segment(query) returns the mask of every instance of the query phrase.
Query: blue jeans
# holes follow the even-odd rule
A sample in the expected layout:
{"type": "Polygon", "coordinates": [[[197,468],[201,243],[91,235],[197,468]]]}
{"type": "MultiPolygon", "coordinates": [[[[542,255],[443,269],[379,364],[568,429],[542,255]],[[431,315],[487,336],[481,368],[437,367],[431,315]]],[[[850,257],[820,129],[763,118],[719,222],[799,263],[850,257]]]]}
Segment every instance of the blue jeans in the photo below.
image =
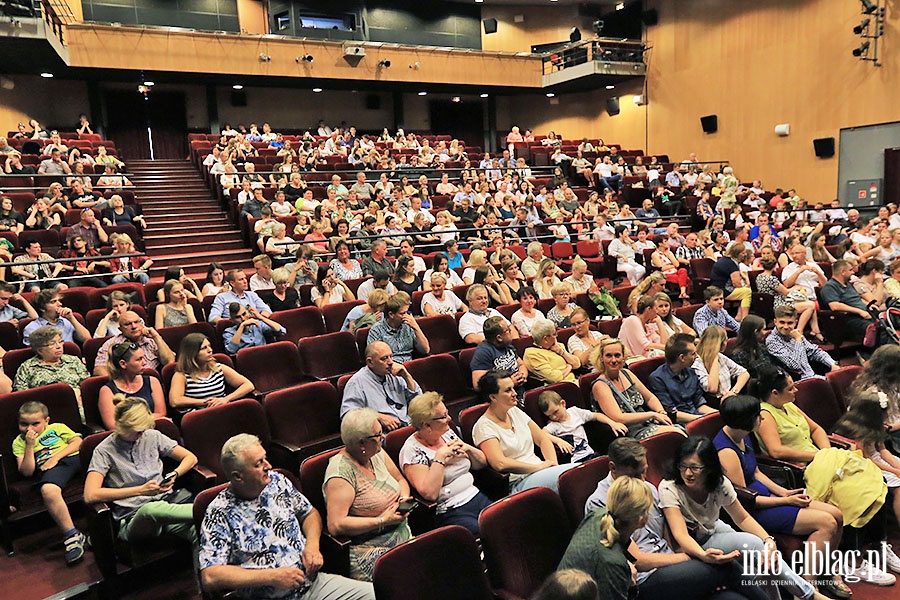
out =
{"type": "Polygon", "coordinates": [[[529,489],[539,487],[546,487],[558,492],[558,479],[561,474],[567,470],[578,466],[578,463],[567,463],[550,467],[530,474],[517,480],[511,486],[510,493],[517,493],[529,489]]]}
{"type": "Polygon", "coordinates": [[[464,527],[470,531],[475,537],[479,537],[479,516],[482,510],[492,503],[491,499],[480,492],[465,504],[435,516],[435,523],[436,527],[441,527],[449,525],[459,525],[464,527]]]}
{"type": "MultiPolygon", "coordinates": [[[[763,540],[752,534],[741,532],[735,532],[733,528],[720,520],[716,524],[714,533],[700,545],[705,549],[716,548],[726,553],[736,550],[762,552],[764,545],[763,540]]],[[[775,586],[782,587],[790,593],[803,600],[811,598],[815,592],[815,588],[790,568],[784,561],[780,558],[780,575],[760,575],[759,579],[775,586]]]]}
{"type": "Polygon", "coordinates": [[[150,279],[149,275],[143,271],[134,271],[129,275],[121,274],[113,276],[113,283],[122,283],[137,282],[143,284],[149,283],[150,279]]]}

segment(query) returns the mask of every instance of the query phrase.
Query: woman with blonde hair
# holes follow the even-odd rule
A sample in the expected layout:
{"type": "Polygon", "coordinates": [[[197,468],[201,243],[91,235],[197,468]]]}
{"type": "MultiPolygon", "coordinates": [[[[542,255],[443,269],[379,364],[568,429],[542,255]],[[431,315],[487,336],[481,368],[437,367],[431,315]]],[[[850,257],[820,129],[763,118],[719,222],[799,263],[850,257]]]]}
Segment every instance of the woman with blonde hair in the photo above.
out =
{"type": "Polygon", "coordinates": [[[146,367],[144,350],[128,342],[113,345],[110,350],[107,365],[110,380],[99,390],[99,410],[104,427],[111,431],[115,426],[115,397],[125,395],[139,397],[145,400],[155,417],[165,417],[167,412],[164,394],[159,378],[152,375],[144,375],[142,370],[146,367]]]}
{"type": "Polygon", "coordinates": [[[471,251],[467,260],[467,266],[463,273],[462,277],[465,284],[470,285],[474,283],[475,271],[478,267],[488,264],[487,259],[487,253],[481,249],[475,249],[471,251]]]}
{"type": "Polygon", "coordinates": [[[543,258],[540,262],[538,267],[537,274],[534,279],[533,286],[538,293],[539,299],[547,299],[552,297],[552,289],[561,282],[556,275],[557,266],[554,260],[550,258],[543,258]]]}
{"type": "Polygon", "coordinates": [[[592,575],[600,591],[600,597],[606,599],[625,600],[629,597],[629,588],[634,586],[633,571],[627,552],[633,533],[646,525],[654,499],[649,487],[642,479],[624,476],[616,477],[609,490],[606,505],[589,513],[573,535],[572,539],[559,565],[558,569],[580,569],[592,575]]]}
{"type": "Polygon", "coordinates": [[[157,305],[154,319],[156,329],[184,325],[197,322],[193,307],[188,301],[183,284],[179,280],[171,279],[166,281],[163,289],[165,302],[157,305]]]}
{"type": "Polygon", "coordinates": [[[123,233],[118,235],[114,243],[114,251],[110,259],[110,268],[114,276],[111,282],[116,283],[137,282],[143,284],[149,283],[150,278],[147,272],[154,261],[137,252],[131,237],[127,234],[123,233]],[[130,254],[140,254],[137,256],[122,256],[130,254]]]}
{"type": "Polygon", "coordinates": [[[746,369],[723,354],[727,341],[727,335],[725,329],[716,325],[711,325],[702,332],[697,348],[697,357],[692,366],[693,370],[697,373],[703,390],[718,397],[721,401],[730,396],[734,396],[740,393],[749,381],[750,375],[746,369]]]}
{"type": "Polygon", "coordinates": [[[140,398],[118,395],[115,399],[115,432],[105,438],[94,450],[84,485],[84,499],[86,503],[105,502],[111,504],[113,516],[119,524],[118,537],[127,542],[136,542],[159,537],[165,534],[178,536],[193,544],[197,543],[193,522],[193,508],[191,494],[183,488],[173,489],[177,478],[186,475],[197,463],[197,457],[175,441],[154,429],[155,419],[146,401],[140,398]],[[163,457],[179,462],[177,466],[167,474],[163,474],[163,457]],[[140,457],[140,464],[135,462],[135,457],[140,457]]]}
{"type": "Polygon", "coordinates": [[[575,294],[597,292],[598,288],[596,283],[593,278],[592,274],[588,274],[588,264],[579,256],[577,256],[573,262],[571,275],[566,278],[562,281],[571,285],[575,294]]]}
{"type": "Polygon", "coordinates": [[[637,305],[639,298],[645,295],[653,296],[665,290],[666,277],[661,271],[654,271],[641,281],[629,295],[627,303],[627,309],[630,314],[637,314],[637,305]]]}

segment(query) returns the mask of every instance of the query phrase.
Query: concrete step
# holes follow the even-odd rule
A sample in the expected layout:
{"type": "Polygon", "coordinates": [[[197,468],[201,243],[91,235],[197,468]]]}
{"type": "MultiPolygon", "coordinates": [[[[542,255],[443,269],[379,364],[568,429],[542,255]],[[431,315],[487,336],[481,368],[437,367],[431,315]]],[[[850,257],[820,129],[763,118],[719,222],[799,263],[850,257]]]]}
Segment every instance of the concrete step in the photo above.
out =
{"type": "Polygon", "coordinates": [[[148,249],[151,247],[158,247],[182,244],[186,245],[205,244],[220,242],[242,241],[239,232],[235,231],[222,230],[212,231],[199,231],[195,228],[190,228],[193,230],[189,233],[183,232],[160,233],[146,232],[143,238],[148,249]]]}
{"type": "Polygon", "coordinates": [[[219,262],[232,261],[239,262],[242,267],[250,267],[253,254],[251,250],[247,249],[239,250],[231,250],[204,252],[202,251],[191,253],[184,253],[153,256],[154,266],[164,271],[166,267],[173,266],[202,265],[204,269],[212,262],[219,262]]]}
{"type": "Polygon", "coordinates": [[[194,249],[200,252],[216,252],[230,250],[240,250],[245,248],[242,239],[236,239],[221,241],[194,241],[194,236],[179,236],[181,240],[168,240],[170,243],[161,245],[151,245],[148,241],[146,249],[148,253],[151,257],[176,253],[180,253],[194,249]],[[171,243],[179,241],[181,243],[171,243]]]}
{"type": "MultiPolygon", "coordinates": [[[[145,235],[192,232],[214,232],[230,228],[228,218],[222,215],[220,216],[212,216],[200,222],[189,222],[177,219],[167,220],[160,218],[148,222],[148,226],[145,230],[145,235]]],[[[236,228],[233,232],[237,233],[236,228]]]]}

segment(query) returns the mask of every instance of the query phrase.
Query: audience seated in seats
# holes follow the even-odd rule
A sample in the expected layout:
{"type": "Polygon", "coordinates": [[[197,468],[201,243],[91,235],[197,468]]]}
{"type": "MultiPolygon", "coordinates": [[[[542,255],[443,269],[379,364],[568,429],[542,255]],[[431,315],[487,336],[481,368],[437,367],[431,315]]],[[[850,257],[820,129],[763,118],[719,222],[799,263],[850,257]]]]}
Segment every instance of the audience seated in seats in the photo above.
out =
{"type": "Polygon", "coordinates": [[[368,334],[367,345],[379,341],[384,342],[390,346],[395,362],[402,363],[412,360],[414,351],[422,355],[427,355],[430,351],[429,341],[410,312],[410,298],[405,292],[398,292],[386,302],[383,312],[383,318],[371,326],[368,334]]]}
{"type": "MultiPolygon", "coordinates": [[[[752,251],[736,240],[728,249],[725,256],[717,260],[713,267],[711,275],[711,286],[723,290],[724,300],[732,300],[741,302],[737,314],[737,322],[748,314],[752,298],[752,291],[746,274],[741,271],[739,265],[744,262],[752,251]]],[[[702,333],[701,329],[696,327],[698,334],[702,333]]]]}
{"type": "Polygon", "coordinates": [[[384,430],[382,416],[370,408],[356,408],[343,415],[340,434],[345,447],[330,459],[325,475],[323,490],[327,506],[327,527],[332,535],[350,537],[350,577],[363,581],[371,581],[376,560],[390,549],[412,538],[406,513],[399,510],[399,502],[410,499],[410,487],[398,468],[383,449],[384,430]]]}
{"type": "MultiPolygon", "coordinates": [[[[274,261],[276,267],[286,266],[294,262],[293,257],[299,246],[294,240],[286,235],[286,227],[284,223],[279,223],[273,227],[274,235],[267,240],[265,247],[265,252],[269,255],[271,255],[270,262],[274,261]]],[[[270,282],[260,281],[261,287],[257,289],[265,289],[265,284],[270,282]]],[[[254,286],[253,278],[251,278],[251,288],[254,286]]]]}
{"type": "Polygon", "coordinates": [[[523,276],[527,278],[536,278],[540,271],[539,267],[544,258],[543,251],[541,243],[535,241],[528,244],[527,249],[527,255],[520,265],[520,270],[523,276]]]}
{"type": "Polygon", "coordinates": [[[551,288],[551,296],[555,304],[547,313],[546,318],[551,321],[559,328],[568,328],[570,325],[570,319],[577,306],[574,302],[571,302],[573,291],[571,285],[562,281],[551,288]]]}
{"type": "Polygon", "coordinates": [[[208,317],[209,321],[215,323],[224,318],[229,306],[232,302],[237,302],[247,307],[253,307],[262,315],[267,317],[271,316],[272,311],[259,297],[255,292],[249,291],[246,274],[242,270],[234,269],[227,272],[226,281],[230,289],[217,294],[213,303],[208,317]]]}
{"type": "MultiPolygon", "coordinates": [[[[71,287],[91,287],[102,288],[108,284],[95,274],[104,269],[108,269],[110,262],[106,260],[78,260],[61,262],[64,271],[70,278],[66,280],[71,287]]],[[[67,248],[59,254],[59,258],[66,259],[72,259],[100,257],[100,252],[95,248],[90,246],[83,235],[68,236],[67,248]]]]}
{"type": "Polygon", "coordinates": [[[830,544],[831,549],[839,547],[843,528],[843,516],[838,508],[830,504],[811,500],[804,490],[790,490],[779,485],[768,477],[758,468],[754,449],[749,436],[758,429],[760,414],[760,400],[749,395],[737,395],[723,400],[720,409],[722,419],[725,425],[713,440],[725,475],[734,486],[749,488],[758,494],[752,516],[770,533],[790,534],[808,536],[809,544],[803,571],[807,579],[818,578],[820,589],[828,590],[831,597],[849,598],[852,592],[844,583],[840,575],[822,572],[823,564],[814,565],[812,551],[824,552],[823,544],[830,544]]]}
{"type": "Polygon", "coordinates": [[[248,379],[231,367],[217,362],[209,339],[201,333],[190,333],[182,340],[179,352],[177,367],[172,377],[169,393],[169,402],[173,408],[183,413],[208,407],[218,406],[247,396],[254,391],[254,386],[248,379]],[[228,394],[226,386],[233,390],[228,394]]]}
{"type": "Polygon", "coordinates": [[[637,307],[639,298],[646,295],[653,296],[658,293],[666,291],[666,278],[661,272],[655,271],[645,277],[630,293],[627,300],[627,310],[622,309],[623,314],[629,313],[633,315],[640,314],[637,307]]]}
{"type": "Polygon", "coordinates": [[[662,432],[675,431],[683,434],[683,429],[674,425],[667,411],[657,397],[631,372],[624,368],[628,350],[619,339],[609,338],[600,343],[592,353],[593,367],[601,374],[591,387],[591,409],[607,415],[610,419],[627,427],[629,436],[640,440],[662,432]]]}
{"type": "Polygon", "coordinates": [[[149,283],[150,278],[147,272],[154,260],[145,257],[137,252],[129,235],[123,233],[118,235],[114,243],[114,251],[110,259],[110,268],[113,274],[112,283],[137,282],[143,284],[149,283]],[[135,256],[121,258],[117,255],[129,255],[127,254],[139,254],[135,256]]]}
{"type": "Polygon", "coordinates": [[[256,293],[261,290],[274,288],[274,284],[272,281],[272,259],[266,255],[262,254],[253,257],[253,266],[256,272],[249,278],[249,287],[252,292],[256,293]]]}
{"type": "Polygon", "coordinates": [[[324,560],[319,548],[323,524],[321,515],[284,475],[273,471],[258,437],[248,434],[240,434],[231,438],[223,445],[221,459],[224,471],[228,473],[229,485],[209,504],[201,526],[199,564],[201,584],[206,592],[241,590],[252,598],[291,593],[313,600],[337,597],[355,600],[375,600],[372,584],[352,580],[336,575],[320,572],[324,560]]]}
{"type": "Polygon", "coordinates": [[[474,441],[484,454],[489,465],[498,472],[510,474],[510,492],[514,493],[536,487],[546,487],[558,491],[558,477],[565,471],[573,467],[577,463],[558,464],[554,444],[558,443],[564,447],[572,448],[566,443],[545,433],[518,406],[515,382],[507,371],[490,370],[479,379],[478,385],[479,397],[489,403],[487,410],[475,423],[472,434],[474,441]],[[534,451],[536,445],[545,459],[539,458],[534,451]]]}
{"type": "Polygon", "coordinates": [[[803,334],[797,327],[797,310],[791,305],[782,305],[775,309],[774,329],[766,339],[766,347],[770,356],[783,366],[800,375],[799,380],[815,377],[824,378],[813,370],[812,363],[817,363],[832,371],[840,369],[840,365],[835,362],[828,353],[804,338],[803,334]]]}
{"type": "Polygon", "coordinates": [[[565,381],[576,383],[574,371],[582,366],[580,360],[566,349],[564,345],[557,341],[557,329],[551,320],[543,319],[536,322],[532,329],[533,344],[524,351],[523,362],[529,373],[545,384],[550,384],[565,381]]]}
{"type": "Polygon", "coordinates": [[[651,373],[649,386],[669,414],[677,411],[677,423],[687,423],[716,410],[707,405],[698,375],[691,367],[697,357],[695,337],[689,334],[675,334],[669,338],[665,350],[666,362],[651,373]]]}
{"type": "Polygon", "coordinates": [[[341,280],[359,279],[363,277],[362,268],[358,261],[350,256],[350,248],[346,241],[342,240],[333,245],[336,256],[331,262],[330,265],[333,270],[336,277],[341,280]]]}
{"type": "Polygon", "coordinates": [[[274,270],[272,276],[272,281],[274,285],[274,289],[261,291],[259,295],[262,301],[271,308],[273,313],[281,311],[294,309],[300,306],[299,292],[289,284],[290,273],[286,268],[281,267],[274,270]]]}
{"type": "MultiPolygon", "coordinates": [[[[791,287],[784,284],[772,273],[778,262],[772,257],[765,257],[760,260],[760,265],[763,271],[756,277],[756,288],[761,293],[773,295],[773,306],[777,308],[784,305],[796,307],[799,317],[798,329],[803,332],[809,322],[812,335],[820,342],[825,342],[819,329],[815,300],[809,299],[808,289],[795,282],[791,287]]],[[[799,248],[798,253],[803,249],[802,245],[795,245],[794,248],[799,248]]],[[[801,268],[809,268],[810,263],[806,263],[801,268]]],[[[795,266],[794,262],[787,267],[795,266]]],[[[812,298],[815,298],[814,291],[812,298]]]]}
{"type": "Polygon", "coordinates": [[[343,281],[335,276],[333,269],[329,264],[321,264],[318,268],[315,285],[311,292],[311,299],[317,307],[321,308],[329,304],[335,304],[355,300],[353,293],[343,281]]]}
{"type": "Polygon", "coordinates": [[[80,221],[74,225],[70,226],[66,236],[66,242],[77,236],[83,237],[87,242],[90,248],[97,248],[108,243],[109,237],[97,221],[93,208],[82,208],[80,214],[80,221]]]}
{"type": "Polygon", "coordinates": [[[737,395],[741,393],[749,381],[750,375],[746,369],[728,357],[723,354],[727,340],[727,335],[724,329],[717,326],[710,326],[705,329],[697,346],[697,357],[691,366],[700,379],[700,384],[703,391],[716,397],[721,401],[728,397],[737,395]]]}
{"type": "Polygon", "coordinates": [[[900,395],[898,391],[900,387],[900,347],[893,345],[884,345],[877,348],[853,382],[851,389],[852,395],[858,395],[864,392],[883,392],[887,397],[888,403],[884,417],[884,423],[888,433],[890,442],[895,450],[900,449],[900,395]]]}
{"type": "MultiPolygon", "coordinates": [[[[637,586],[640,595],[661,600],[671,600],[683,598],[749,598],[761,600],[767,596],[743,577],[738,563],[726,557],[693,558],[685,552],[676,552],[669,544],[665,518],[659,504],[659,493],[652,483],[644,481],[652,496],[653,501],[644,525],[633,532],[626,548],[627,552],[635,561],[637,586]]],[[[630,477],[642,481],[648,468],[645,447],[630,438],[621,438],[611,442],[609,449],[609,475],[597,484],[597,488],[586,501],[585,514],[589,515],[600,509],[606,509],[611,487],[615,481],[630,477]]]]}
{"type": "Polygon", "coordinates": [[[517,393],[520,392],[524,395],[526,383],[529,373],[524,361],[518,356],[515,348],[512,344],[511,325],[501,316],[494,316],[484,320],[483,331],[484,340],[477,345],[470,364],[472,376],[472,387],[477,388],[479,381],[484,374],[491,370],[501,371],[509,373],[515,384],[517,393]]]}
{"type": "MultiPolygon", "coordinates": [[[[31,346],[37,355],[24,361],[19,367],[14,375],[14,388],[19,391],[56,383],[65,383],[71,386],[75,392],[81,411],[80,385],[89,375],[79,357],[64,354],[63,340],[58,328],[51,326],[41,326],[31,331],[31,346]]],[[[0,389],[9,389],[9,378],[4,375],[0,380],[0,389]]]]}
{"type": "MultiPolygon", "coordinates": [[[[459,320],[458,330],[461,338],[468,344],[478,344],[484,340],[483,327],[486,320],[490,317],[499,317],[508,324],[506,320],[499,312],[489,307],[488,294],[486,288],[480,284],[474,284],[467,289],[466,299],[469,309],[459,320]]],[[[511,329],[510,334],[513,339],[519,338],[518,331],[511,329]]]]}
{"type": "Polygon", "coordinates": [[[168,279],[163,288],[165,303],[156,305],[155,324],[156,329],[183,325],[197,322],[193,306],[188,302],[187,293],[183,284],[175,279],[168,279]]]}
{"type": "Polygon", "coordinates": [[[418,394],[422,393],[422,389],[402,364],[394,361],[391,347],[386,342],[376,341],[367,345],[364,355],[365,365],[350,378],[344,388],[340,411],[341,419],[350,411],[356,408],[370,408],[376,411],[379,420],[386,429],[391,431],[409,424],[407,409],[409,401],[418,394]]]}
{"type": "Polygon", "coordinates": [[[667,331],[670,336],[676,333],[686,333],[697,336],[695,331],[680,319],[673,314],[672,309],[672,301],[668,294],[664,292],[660,292],[653,295],[654,307],[662,322],[661,336],[663,331],[667,331]]]}
{"type": "Polygon", "coordinates": [[[109,376],[107,365],[109,358],[109,352],[114,345],[122,343],[131,343],[143,349],[146,367],[160,372],[164,365],[174,362],[176,356],[160,335],[154,328],[146,326],[142,318],[136,313],[132,311],[126,311],[119,318],[119,325],[121,333],[107,340],[99,349],[95,361],[94,376],[109,376]]]}
{"type": "Polygon", "coordinates": [[[296,261],[292,266],[286,267],[290,270],[289,284],[298,290],[302,285],[315,284],[317,275],[318,264],[314,259],[315,253],[313,248],[306,244],[302,244],[296,251],[294,255],[296,261]]]}
{"type": "Polygon", "coordinates": [[[60,291],[68,288],[67,284],[56,279],[64,269],[62,263],[56,262],[49,254],[42,252],[41,243],[34,239],[23,242],[22,247],[25,254],[16,256],[9,270],[22,281],[22,292],[45,290],[55,290],[60,291]],[[19,266],[15,263],[28,263],[40,261],[40,264],[31,264],[19,266]]]}
{"type": "Polygon", "coordinates": [[[80,475],[81,467],[77,455],[83,437],[63,423],[52,423],[47,406],[41,402],[29,401],[20,406],[18,412],[18,424],[20,435],[13,440],[12,450],[17,462],[18,471],[23,477],[30,478],[40,489],[42,499],[55,523],[63,534],[66,564],[72,565],[83,559],[87,537],[75,527],[62,491],[72,479],[80,475]]]}
{"type": "Polygon", "coordinates": [[[704,292],[705,305],[697,310],[694,316],[693,323],[694,329],[698,335],[702,335],[703,330],[710,325],[716,325],[728,330],[737,331],[741,325],[724,309],[724,294],[721,288],[714,286],[708,286],[704,292]]]}
{"type": "Polygon", "coordinates": [[[430,289],[430,281],[431,275],[435,272],[443,273],[447,278],[448,287],[453,287],[465,285],[463,281],[455,271],[449,268],[449,264],[447,256],[443,253],[439,253],[434,256],[432,263],[433,268],[426,271],[423,280],[423,289],[430,289]]]}
{"type": "Polygon", "coordinates": [[[430,279],[430,291],[426,292],[421,300],[422,313],[426,316],[432,316],[440,314],[446,314],[455,315],[458,311],[466,312],[468,308],[456,295],[452,290],[446,289],[447,283],[447,278],[446,274],[438,272],[432,272],[430,279]]]}
{"type": "Polygon", "coordinates": [[[866,329],[871,322],[872,317],[860,295],[850,281],[855,267],[847,260],[841,259],[832,264],[832,277],[823,285],[820,293],[821,299],[825,306],[819,308],[835,311],[845,311],[853,315],[844,322],[853,339],[861,340],[865,334],[866,329]]]}
{"type": "Polygon", "coordinates": [[[569,338],[566,345],[570,353],[576,356],[584,367],[590,366],[590,357],[592,352],[596,346],[609,337],[608,335],[590,329],[591,320],[588,314],[583,308],[579,307],[574,310],[571,317],[570,324],[574,329],[574,333],[569,338]]]}
{"type": "Polygon", "coordinates": [[[262,346],[267,343],[267,338],[286,334],[284,326],[259,312],[253,305],[249,308],[236,301],[228,305],[231,325],[224,330],[223,335],[224,346],[227,352],[232,355],[236,355],[240,349],[262,346]]]}
{"type": "Polygon", "coordinates": [[[107,312],[99,322],[93,336],[97,338],[118,335],[122,332],[119,327],[119,320],[126,311],[131,311],[132,305],[132,296],[121,290],[113,290],[109,295],[107,301],[107,312]]]}
{"type": "Polygon", "coordinates": [[[361,284],[357,290],[357,299],[366,301],[371,292],[376,289],[380,289],[385,291],[392,296],[397,293],[397,289],[390,280],[391,275],[387,271],[381,270],[377,270],[372,274],[372,278],[365,281],[361,284]]]}
{"type": "Polygon", "coordinates": [[[552,297],[552,289],[561,283],[560,279],[555,275],[558,268],[555,261],[550,258],[543,258],[538,266],[537,273],[532,284],[535,290],[537,290],[539,299],[548,299],[552,297]]]}
{"type": "Polygon", "coordinates": [[[354,306],[347,314],[341,327],[341,331],[348,331],[355,334],[357,330],[367,327],[370,327],[382,318],[384,307],[390,297],[387,291],[380,289],[375,289],[369,295],[365,304],[354,306]]]}
{"type": "Polygon", "coordinates": [[[533,287],[524,285],[518,290],[518,300],[520,307],[512,316],[511,323],[517,331],[520,337],[528,337],[532,335],[532,328],[537,321],[545,318],[544,314],[536,308],[537,300],[537,294],[533,287]]]}
{"type": "Polygon", "coordinates": [[[129,342],[124,342],[111,347],[107,368],[110,380],[100,389],[98,401],[99,412],[106,429],[111,430],[115,428],[115,397],[120,396],[132,396],[144,399],[155,417],[166,417],[167,409],[163,390],[159,379],[155,376],[142,374],[145,368],[144,353],[142,349],[129,342]]]}
{"type": "Polygon", "coordinates": [[[690,556],[701,560],[714,553],[738,559],[742,553],[754,551],[741,559],[745,561],[777,561],[770,575],[758,576],[758,582],[765,589],[771,586],[782,588],[797,597],[809,600],[824,600],[828,597],[820,594],[814,586],[791,569],[776,552],[775,539],[745,509],[738,500],[732,483],[725,477],[714,445],[710,440],[697,436],[691,436],[683,441],[675,454],[670,471],[659,487],[660,504],[675,542],[690,556]],[[720,518],[720,511],[723,507],[740,531],[737,532],[720,518]]]}
{"type": "Polygon", "coordinates": [[[123,398],[115,407],[115,432],[98,444],[93,453],[84,486],[84,501],[90,504],[102,502],[110,504],[114,517],[119,523],[118,538],[127,543],[138,543],[166,535],[174,535],[196,545],[196,536],[193,525],[193,510],[191,494],[185,488],[173,489],[177,478],[185,475],[197,464],[197,457],[175,441],[154,429],[154,416],[143,398],[123,398]],[[164,474],[162,460],[165,456],[178,462],[178,466],[171,472],[164,474]]]}
{"type": "Polygon", "coordinates": [[[556,391],[546,390],[539,395],[537,404],[542,413],[548,418],[549,422],[544,426],[543,430],[552,436],[559,438],[571,445],[571,462],[582,463],[600,456],[589,444],[587,435],[584,429],[584,423],[598,421],[606,424],[612,429],[615,435],[626,435],[628,427],[613,420],[600,412],[594,412],[578,407],[567,407],[565,401],[556,391]],[[573,438],[570,443],[568,438],[573,438]]]}
{"type": "Polygon", "coordinates": [[[17,292],[17,286],[4,281],[0,281],[0,322],[7,322],[17,327],[20,321],[27,318],[38,319],[38,314],[32,306],[22,295],[17,292]],[[15,300],[24,306],[24,310],[12,304],[10,300],[15,300]]]}
{"type": "Polygon", "coordinates": [[[741,322],[734,346],[727,353],[729,357],[748,371],[752,378],[757,378],[760,367],[767,366],[774,366],[773,360],[767,349],[765,342],[767,334],[765,320],[758,316],[750,314],[741,322]]]}
{"type": "Polygon", "coordinates": [[[406,256],[402,256],[398,259],[396,270],[394,274],[393,283],[397,289],[406,293],[411,296],[414,293],[422,290],[423,284],[421,277],[415,273],[415,263],[412,256],[406,256]]]}
{"type": "Polygon", "coordinates": [[[616,258],[618,272],[624,273],[628,280],[630,285],[637,285],[645,275],[647,269],[642,265],[637,263],[634,243],[630,237],[630,232],[629,228],[623,225],[617,225],[615,229],[616,238],[612,241],[607,249],[607,256],[616,258]]]}
{"type": "Polygon", "coordinates": [[[427,392],[414,398],[409,405],[409,415],[411,424],[416,430],[404,443],[399,455],[399,466],[414,490],[427,501],[437,503],[435,522],[436,527],[451,525],[461,525],[477,536],[479,532],[478,518],[481,511],[490,504],[491,500],[475,487],[471,471],[486,467],[487,462],[482,451],[462,441],[451,428],[451,418],[443,402],[443,397],[435,392],[427,392]]]}
{"type": "Polygon", "coordinates": [[[33,296],[31,303],[39,317],[25,325],[23,332],[23,342],[26,346],[31,345],[30,336],[36,329],[50,325],[59,331],[63,342],[76,342],[80,344],[91,338],[90,334],[77,318],[71,309],[62,305],[62,296],[58,291],[47,289],[40,291],[33,296]]]}
{"type": "Polygon", "coordinates": [[[619,334],[624,344],[635,354],[647,358],[651,358],[663,355],[665,347],[670,335],[655,307],[656,303],[654,296],[644,295],[639,298],[636,307],[636,313],[623,319],[619,334]]]}

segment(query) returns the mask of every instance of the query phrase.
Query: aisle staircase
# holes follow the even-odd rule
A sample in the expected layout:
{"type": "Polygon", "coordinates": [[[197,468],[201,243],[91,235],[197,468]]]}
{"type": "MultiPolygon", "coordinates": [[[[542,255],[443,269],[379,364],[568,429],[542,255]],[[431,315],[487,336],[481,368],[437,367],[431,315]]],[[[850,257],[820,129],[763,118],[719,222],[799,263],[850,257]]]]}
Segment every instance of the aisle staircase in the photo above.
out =
{"type": "Polygon", "coordinates": [[[128,171],[137,191],[137,201],[141,204],[147,225],[144,237],[147,253],[154,262],[150,273],[152,281],[161,280],[168,266],[181,266],[191,277],[205,277],[209,262],[221,262],[226,269],[250,267],[253,253],[244,246],[238,229],[232,224],[218,202],[210,193],[196,169],[186,160],[134,160],[128,162],[128,171]]]}

